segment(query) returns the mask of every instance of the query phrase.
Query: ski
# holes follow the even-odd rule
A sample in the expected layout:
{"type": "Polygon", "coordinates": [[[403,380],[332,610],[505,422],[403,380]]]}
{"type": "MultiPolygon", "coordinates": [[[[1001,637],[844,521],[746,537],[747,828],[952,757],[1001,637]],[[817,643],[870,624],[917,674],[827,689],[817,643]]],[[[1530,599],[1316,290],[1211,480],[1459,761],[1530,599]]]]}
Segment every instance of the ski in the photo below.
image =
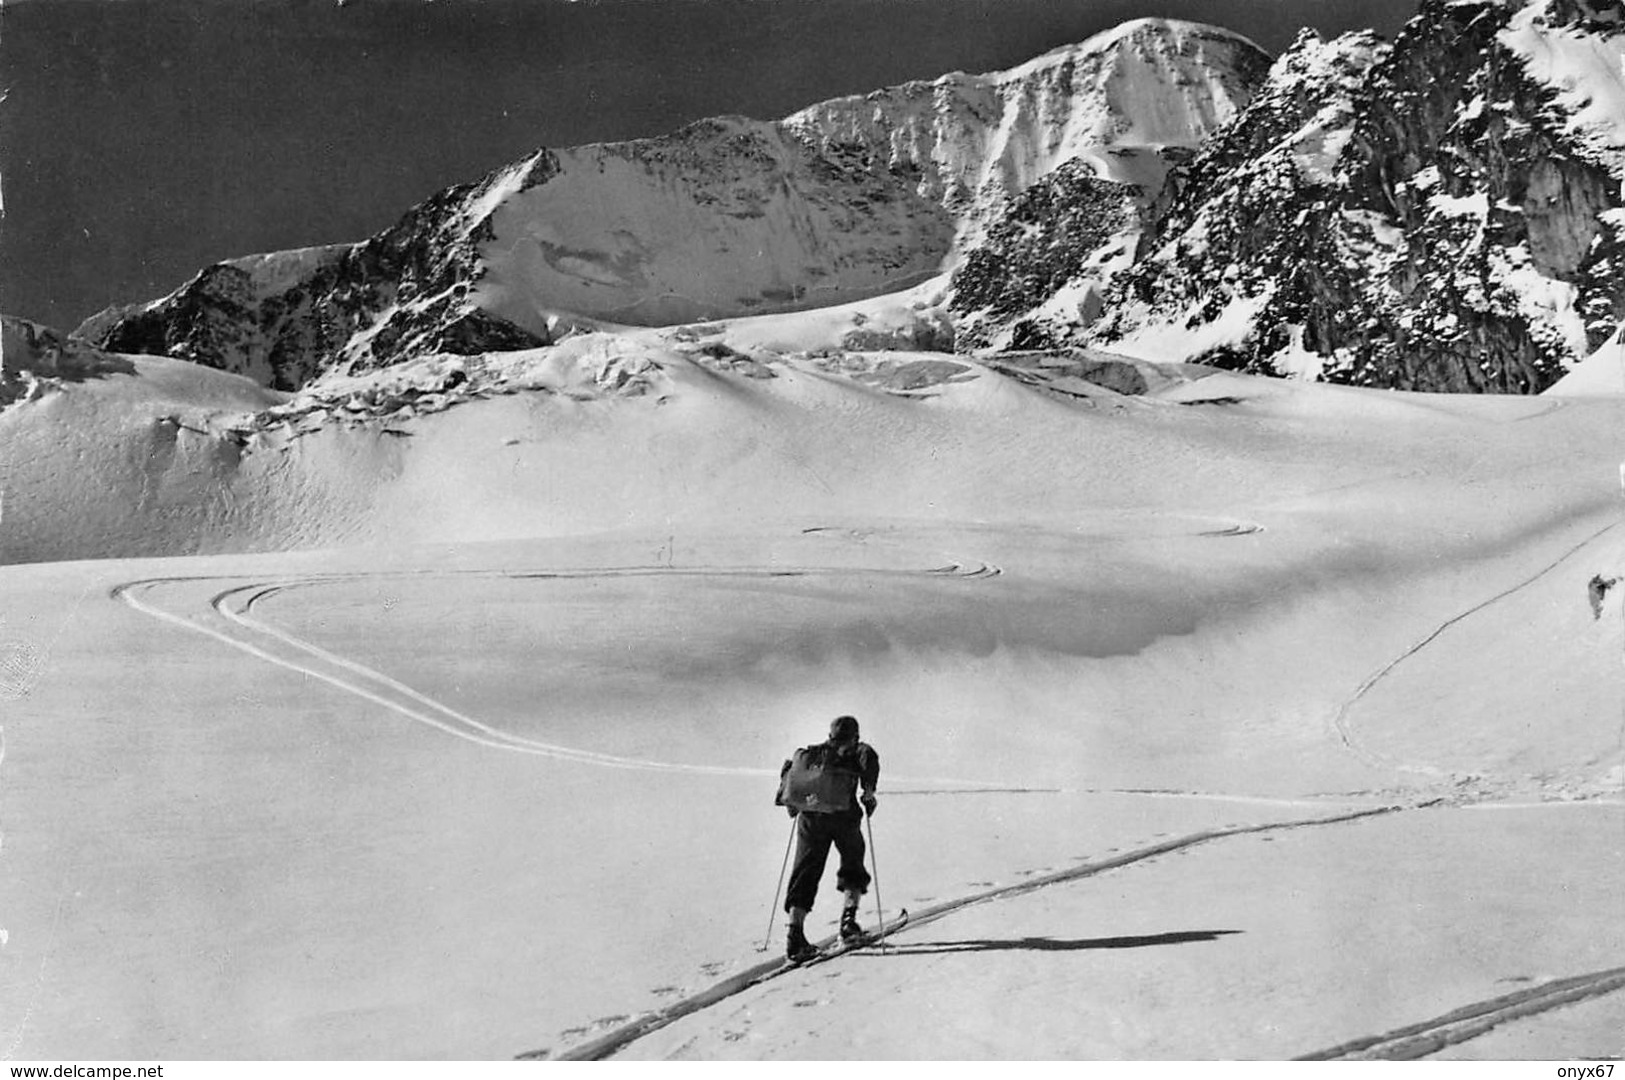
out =
{"type": "Polygon", "coordinates": [[[785,967],[804,967],[835,959],[849,952],[873,946],[901,930],[908,924],[910,917],[908,909],[902,909],[897,919],[854,941],[844,941],[836,937],[818,947],[817,952],[801,960],[785,960],[785,967]]]}

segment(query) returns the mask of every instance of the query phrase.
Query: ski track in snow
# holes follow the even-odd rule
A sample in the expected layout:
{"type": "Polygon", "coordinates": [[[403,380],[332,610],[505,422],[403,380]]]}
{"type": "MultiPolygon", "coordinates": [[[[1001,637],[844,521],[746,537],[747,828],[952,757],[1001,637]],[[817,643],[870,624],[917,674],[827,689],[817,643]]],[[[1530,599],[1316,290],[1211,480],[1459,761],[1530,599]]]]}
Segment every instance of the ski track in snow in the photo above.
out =
{"type": "MultiPolygon", "coordinates": [[[[598,766],[754,778],[777,776],[776,770],[754,767],[713,766],[635,758],[590,751],[504,732],[437,700],[392,677],[302,639],[253,615],[259,602],[289,590],[392,577],[419,578],[447,573],[442,571],[393,571],[325,574],[268,581],[246,581],[242,576],[184,576],[143,579],[114,586],[109,595],[146,615],[214,639],[271,664],[304,674],[437,730],[488,748],[598,766]],[[168,587],[212,583],[229,584],[211,596],[208,607],[228,625],[215,625],[160,607],[150,596],[168,587]]],[[[989,563],[954,563],[922,570],[896,570],[804,567],[717,567],[698,569],[649,566],[573,570],[499,571],[463,571],[458,576],[528,580],[574,580],[611,577],[698,577],[919,576],[985,579],[1000,576],[1002,569],[989,563]]],[[[895,782],[939,786],[933,790],[893,794],[933,794],[987,792],[1051,792],[1057,789],[1020,788],[975,780],[897,777],[895,782]]]]}
{"type": "Polygon", "coordinates": [[[1402,664],[1422,651],[1455,626],[1476,614],[1534,584],[1617,527],[1620,522],[1613,522],[1588,536],[1526,578],[1443,621],[1424,637],[1407,648],[1364,680],[1338,708],[1331,718],[1331,729],[1337,743],[1369,765],[1381,769],[1432,774],[1437,771],[1428,766],[1394,760],[1378,753],[1361,744],[1354,734],[1350,714],[1366,695],[1402,664]]]}
{"type": "Polygon", "coordinates": [[[54,909],[51,925],[29,996],[28,1002],[19,1021],[15,1034],[0,1060],[12,1061],[25,1036],[32,1019],[40,996],[45,986],[50,962],[55,952],[57,938],[61,927],[63,911],[67,898],[65,888],[66,871],[64,871],[64,880],[58,889],[58,899],[54,909]]]}
{"type": "MultiPolygon", "coordinates": [[[[1294,1060],[1418,1059],[1485,1034],[1504,1023],[1625,989],[1625,966],[1548,981],[1542,985],[1462,1007],[1439,1017],[1302,1056],[1294,1060]]],[[[1197,845],[1241,836],[1351,823],[1377,816],[1416,811],[1447,804],[1441,796],[1423,801],[1369,808],[1323,817],[1206,830],[1033,879],[943,902],[909,917],[898,932],[903,934],[972,906],[1008,899],[1058,884],[1069,883],[1197,845]]],[[[632,1043],[679,1020],[745,992],[768,981],[806,967],[777,959],[754,965],[711,986],[556,1055],[549,1049],[518,1054],[520,1060],[590,1061],[610,1058],[632,1043]]],[[[831,947],[837,940],[834,935],[815,944],[822,950],[831,947]]]]}
{"type": "MultiPolygon", "coordinates": [[[[753,767],[710,766],[635,758],[590,751],[511,734],[459,711],[383,673],[297,637],[255,616],[253,610],[262,600],[293,589],[388,578],[423,579],[437,575],[518,580],[578,580],[600,578],[661,577],[722,578],[791,578],[816,576],[949,578],[983,580],[1003,576],[1003,567],[985,561],[952,559],[944,564],[923,569],[806,566],[794,567],[732,566],[682,567],[655,565],[569,569],[409,570],[338,572],[256,581],[241,575],[170,576],[141,579],[113,586],[109,595],[146,615],[212,638],[266,662],[304,674],[442,732],[490,748],[597,766],[756,778],[777,776],[776,770],[753,767]],[[211,597],[208,607],[231,627],[212,625],[158,606],[148,595],[170,587],[213,582],[231,584],[211,597]],[[245,637],[229,630],[247,630],[245,637]]],[[[918,786],[913,790],[892,790],[893,796],[988,793],[1057,794],[1064,789],[1028,787],[970,779],[898,777],[893,782],[918,786]]],[[[1247,536],[1264,530],[1260,523],[1223,518],[1218,526],[1194,534],[1208,539],[1247,536]]]]}
{"type": "Polygon", "coordinates": [[[1306,1061],[1337,1060],[1415,1060],[1484,1034],[1502,1023],[1625,989],[1625,966],[1554,980],[1531,988],[1462,1007],[1438,1017],[1379,1035],[1358,1039],[1295,1059],[1306,1061]]]}
{"type": "MultiPolygon", "coordinates": [[[[1239,836],[1347,823],[1372,817],[1442,805],[1442,797],[1419,802],[1367,808],[1328,816],[1262,824],[1234,826],[1205,830],[1120,854],[1112,858],[1065,869],[1017,883],[945,901],[910,916],[907,925],[898,932],[905,934],[972,906],[1009,899],[1055,885],[1069,883],[1197,845],[1239,836]]],[[[701,991],[556,1055],[549,1050],[528,1051],[517,1056],[521,1059],[602,1060],[611,1057],[631,1043],[670,1024],[807,965],[794,965],[783,959],[775,959],[752,966],[701,991]]],[[[815,944],[821,949],[829,948],[837,940],[834,935],[815,944]]]]}

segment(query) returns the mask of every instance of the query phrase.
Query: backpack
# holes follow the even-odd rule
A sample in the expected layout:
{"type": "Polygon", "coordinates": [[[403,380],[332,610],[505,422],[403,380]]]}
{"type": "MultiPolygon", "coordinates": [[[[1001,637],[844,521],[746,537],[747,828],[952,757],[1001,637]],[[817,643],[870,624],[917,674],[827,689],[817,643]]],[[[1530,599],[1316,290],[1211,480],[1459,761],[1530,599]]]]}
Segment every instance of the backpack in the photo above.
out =
{"type": "Polygon", "coordinates": [[[835,762],[832,748],[826,743],[798,749],[784,767],[776,803],[800,812],[835,813],[856,808],[855,796],[860,776],[849,763],[835,762]]]}

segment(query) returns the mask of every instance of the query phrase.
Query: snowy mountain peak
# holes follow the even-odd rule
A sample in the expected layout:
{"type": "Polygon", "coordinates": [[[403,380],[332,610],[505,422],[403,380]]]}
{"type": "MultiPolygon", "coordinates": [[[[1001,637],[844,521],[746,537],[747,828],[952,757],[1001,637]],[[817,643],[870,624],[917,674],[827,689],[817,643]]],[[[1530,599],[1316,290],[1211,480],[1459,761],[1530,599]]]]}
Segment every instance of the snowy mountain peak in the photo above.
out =
{"type": "Polygon", "coordinates": [[[1267,55],[1263,49],[1246,37],[1217,26],[1170,18],[1143,17],[1126,21],[1077,43],[1060,46],[995,76],[1014,80],[1028,77],[1036,71],[1065,62],[1074,62],[1091,55],[1128,51],[1146,59],[1157,58],[1173,61],[1183,58],[1193,60],[1207,47],[1267,55]]]}
{"type": "Polygon", "coordinates": [[[189,358],[286,389],[429,355],[540,347],[578,330],[679,324],[860,304],[952,273],[952,289],[930,301],[933,347],[941,313],[961,350],[1085,345],[1160,360],[1198,361],[1363,384],[1459,391],[1540,391],[1611,334],[1625,313],[1617,266],[1625,227],[1625,17],[1599,0],[1428,0],[1391,44],[1364,32],[1325,41],[1307,31],[1275,62],[1242,36],[1182,20],[1140,19],[988,75],[951,74],[815,104],[776,122],[718,116],[658,138],[548,150],[427,200],[390,229],[360,244],[242,258],[211,266],[168,298],[96,316],[79,333],[110,349],[189,358]]]}
{"type": "Polygon", "coordinates": [[[784,123],[822,146],[851,143],[884,148],[891,166],[920,171],[918,190],[961,211],[963,236],[977,235],[982,222],[1008,200],[1066,161],[1083,156],[1103,178],[1156,187],[1166,169],[1161,161],[1136,155],[1135,150],[1193,149],[1244,105],[1268,65],[1268,55],[1243,37],[1213,27],[1165,19],[1139,19],[1075,45],[1061,47],[1009,70],[976,76],[953,73],[930,83],[911,83],[866,95],[831,100],[793,114],[784,123]]]}
{"type": "Polygon", "coordinates": [[[1242,107],[1269,63],[1260,49],[1235,34],[1189,23],[1148,18],[989,76],[955,74],[811,106],[777,123],[720,116],[658,138],[541,151],[480,181],[436,194],[390,229],[360,244],[230,260],[207,269],[168,298],[97,315],[78,332],[111,348],[189,358],[291,390],[327,373],[361,371],[438,351],[473,352],[544,345],[566,331],[605,325],[655,325],[843,304],[906,288],[952,266],[1009,199],[1068,162],[1081,158],[1095,176],[1134,186],[1143,200],[1159,187],[1172,155],[1189,153],[1242,107]]]}

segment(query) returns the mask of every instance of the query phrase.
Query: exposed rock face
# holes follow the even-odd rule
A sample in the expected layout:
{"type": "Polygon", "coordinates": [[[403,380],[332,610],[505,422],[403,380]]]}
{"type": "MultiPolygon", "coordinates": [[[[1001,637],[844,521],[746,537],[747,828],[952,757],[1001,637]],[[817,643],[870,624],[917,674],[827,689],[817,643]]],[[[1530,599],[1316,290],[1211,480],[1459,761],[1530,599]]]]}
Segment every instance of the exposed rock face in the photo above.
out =
{"type": "Polygon", "coordinates": [[[956,343],[960,349],[997,347],[1019,349],[1042,348],[1055,343],[1069,325],[1090,318],[1090,305],[1098,305],[1106,277],[1131,249],[1145,193],[1136,186],[1098,179],[1086,163],[1074,158],[1011,200],[1005,213],[988,227],[982,243],[972,248],[954,274],[952,307],[958,317],[956,343]],[[1059,308],[1063,316],[1058,320],[1045,315],[1059,308]]]}
{"type": "MultiPolygon", "coordinates": [[[[1159,187],[1171,154],[1187,153],[1238,111],[1269,63],[1257,47],[1224,30],[1164,20],[1141,20],[998,74],[957,75],[810,107],[778,123],[717,117],[662,138],[549,151],[428,200],[387,231],[362,243],[236,259],[209,268],[167,298],[101,313],[77,333],[109,348],[187,358],[292,390],[325,375],[351,373],[439,352],[468,354],[543,345],[565,330],[608,324],[657,325],[834,305],[902,289],[950,266],[1008,198],[1076,158],[1058,183],[1085,188],[1098,176],[1102,204],[1119,204],[1117,185],[1134,186],[1140,200],[1159,187]]],[[[1022,257],[1058,274],[1050,258],[1033,251],[1022,257]]],[[[928,344],[945,345],[953,336],[946,328],[928,344]]]]}
{"type": "MultiPolygon", "coordinates": [[[[1090,273],[1088,252],[1072,255],[1083,270],[1070,281],[1042,278],[1031,293],[1003,307],[1026,310],[1046,341],[1073,341],[1163,360],[1187,360],[1364,385],[1439,391],[1537,392],[1614,332],[1625,312],[1625,279],[1619,275],[1625,182],[1625,96],[1616,89],[1625,54],[1625,23],[1616,7],[1586,0],[1510,4],[1484,0],[1428,0],[1391,46],[1361,34],[1326,43],[1305,34],[1277,62],[1247,108],[1174,176],[1151,211],[1133,264],[1115,275],[1095,311],[1054,303],[1090,273]]],[[[1013,245],[990,231],[998,258],[1062,239],[1065,213],[1013,245]]]]}
{"type": "MultiPolygon", "coordinates": [[[[1625,286],[1611,270],[1620,252],[1619,230],[1606,212],[1620,208],[1622,171],[1611,175],[1610,162],[1581,136],[1553,86],[1536,80],[1514,37],[1520,22],[1533,31],[1531,11],[1517,16],[1502,4],[1428,4],[1373,73],[1368,104],[1355,128],[1343,161],[1348,175],[1343,221],[1392,223],[1404,240],[1386,247],[1388,266],[1364,275],[1309,273],[1304,315],[1307,347],[1330,358],[1328,373],[1351,383],[1434,390],[1539,392],[1612,333],[1625,309],[1625,286]]],[[[1625,26],[1613,26],[1614,51],[1625,60],[1625,26]]],[[[1561,31],[1549,20],[1537,33],[1543,39],[1561,31]]]]}
{"type": "Polygon", "coordinates": [[[480,276],[479,245],[491,236],[490,215],[502,197],[543,183],[558,170],[555,158],[543,152],[518,165],[494,172],[477,183],[448,189],[410,211],[393,227],[362,243],[252,256],[211,266],[170,296],[149,304],[110,309],[85,322],[75,334],[116,351],[178,357],[248,376],[274,388],[292,390],[327,370],[364,370],[430,351],[465,353],[540,345],[545,339],[481,309],[469,295],[480,276]]]}
{"type": "Polygon", "coordinates": [[[1128,350],[1165,348],[1171,338],[1183,338],[1186,359],[1236,363],[1229,354],[1237,320],[1263,339],[1257,347],[1273,357],[1290,347],[1293,319],[1272,306],[1290,302],[1295,276],[1327,267],[1334,272],[1348,261],[1310,222],[1325,218],[1336,220],[1337,163],[1356,117],[1358,96],[1384,47],[1370,35],[1350,35],[1328,45],[1307,32],[1276,62],[1266,82],[1244,112],[1171,179],[1153,210],[1131,267],[1113,281],[1103,318],[1083,336],[1128,350]]]}

